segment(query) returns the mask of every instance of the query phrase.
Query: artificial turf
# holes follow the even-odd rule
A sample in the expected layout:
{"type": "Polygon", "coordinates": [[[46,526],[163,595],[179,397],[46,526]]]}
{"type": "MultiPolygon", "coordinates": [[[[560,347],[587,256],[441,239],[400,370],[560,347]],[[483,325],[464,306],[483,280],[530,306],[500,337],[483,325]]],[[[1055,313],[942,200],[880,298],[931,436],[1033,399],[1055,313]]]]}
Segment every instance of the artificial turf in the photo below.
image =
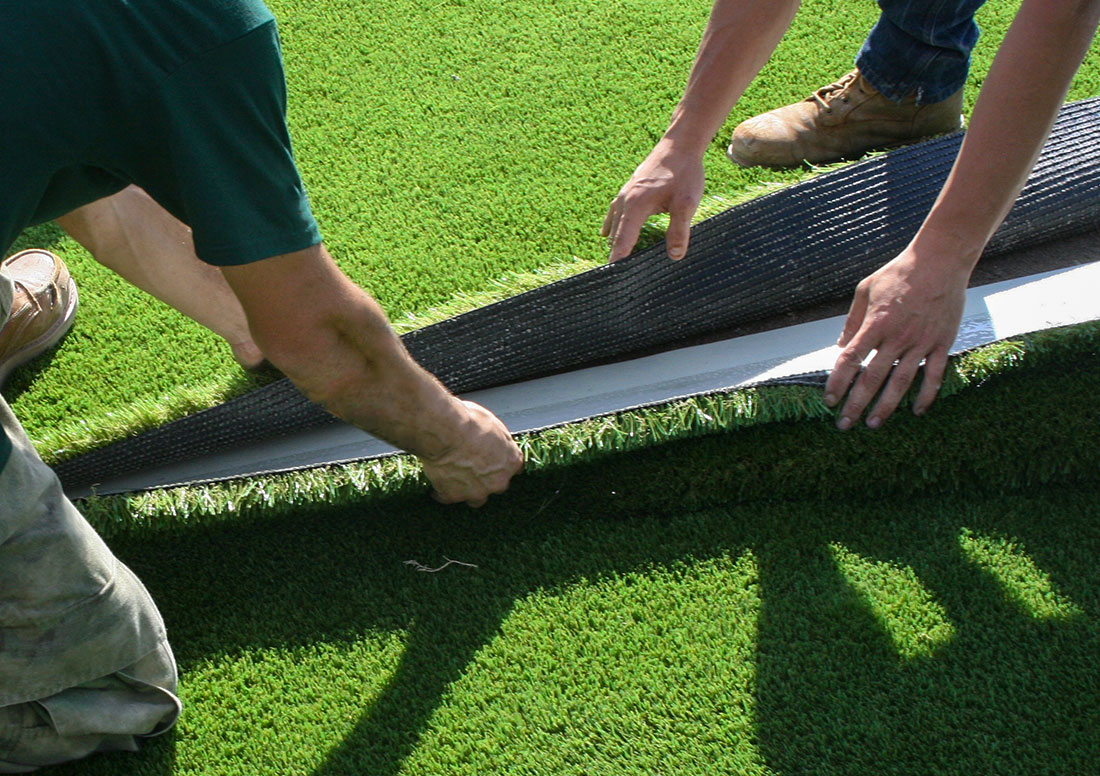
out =
{"type": "Polygon", "coordinates": [[[560,431],[562,444],[535,442],[546,456],[482,511],[434,505],[411,472],[389,472],[391,491],[351,484],[295,496],[279,488],[304,482],[267,483],[272,500],[246,490],[192,489],[181,502],[108,498],[86,505],[89,516],[160,601],[179,658],[186,711],[177,730],[139,755],[108,755],[59,772],[87,774],[653,774],[821,774],[1090,773],[1100,753],[1100,418],[1100,327],[1092,324],[1007,343],[954,362],[949,394],[923,419],[902,413],[884,430],[837,433],[814,390],[790,387],[722,396],[645,416],[560,431]],[[660,432],[637,446],[613,436],[681,418],[682,439],[660,432]],[[730,411],[724,431],[690,413],[730,411]]]}
{"type": "MultiPolygon", "coordinates": [[[[598,500],[564,482],[549,510],[543,493],[520,493],[477,513],[383,499],[354,508],[305,508],[278,517],[127,534],[111,542],[161,601],[183,674],[184,715],[176,731],[138,755],[106,755],[59,773],[108,774],[745,774],[1087,774],[1100,757],[1100,575],[1100,503],[1095,485],[1051,485],[996,494],[898,496],[887,491],[847,499],[730,504],[703,510],[616,511],[613,492],[598,500]],[[449,559],[467,563],[425,573],[407,561],[438,568],[449,559]]],[[[614,481],[638,462],[619,460],[601,473],[614,481]]]]}
{"type": "MultiPolygon", "coordinates": [[[[56,770],[60,774],[639,774],[1093,773],[1100,758],[1100,420],[1093,400],[1100,382],[1096,327],[1084,327],[994,347],[972,362],[956,361],[952,391],[921,420],[900,413],[883,431],[839,434],[812,387],[751,391],[558,430],[526,442],[532,469],[481,512],[433,505],[413,466],[401,459],[354,469],[86,503],[88,516],[147,584],[165,615],[182,672],[183,717],[177,729],[136,755],[108,755],[56,770]]],[[[607,203],[660,133],[682,87],[709,5],[696,2],[381,2],[274,0],[284,40],[296,154],[335,259],[399,321],[412,324],[531,283],[591,266],[606,250],[597,230],[607,203]]],[[[216,338],[118,282],[51,226],[26,233],[19,247],[50,246],[70,261],[84,296],[78,324],[59,349],[11,377],[4,393],[48,455],[137,416],[167,417],[250,387],[216,338]]],[[[803,96],[846,71],[877,10],[873,3],[807,0],[791,32],[714,143],[707,159],[711,201],[800,175],[735,169],[722,158],[723,142],[735,121],[803,96]]],[[[969,107],[1017,2],[988,5],[966,97],[969,107]]],[[[1100,94],[1100,62],[1092,52],[1074,85],[1070,99],[1100,94]]]]}
{"type": "MultiPolygon", "coordinates": [[[[1058,482],[1093,481],[1100,472],[1100,410],[1093,399],[1100,391],[1100,322],[1049,330],[994,344],[951,358],[935,411],[920,420],[908,413],[906,400],[883,433],[861,428],[843,435],[834,430],[835,411],[823,406],[820,387],[794,385],[758,387],[701,395],[652,407],[632,410],[519,436],[527,467],[511,488],[543,488],[561,472],[598,501],[613,500],[621,510],[692,510],[726,502],[845,499],[853,492],[887,491],[899,497],[924,493],[994,493],[1058,482]],[[629,453],[649,456],[632,478],[602,473],[601,465],[629,453]],[[661,488],[650,487],[651,471],[661,471],[661,488]],[[721,466],[697,465],[712,460],[722,460],[721,466]]],[[[393,456],[372,461],[215,484],[91,498],[82,502],[83,512],[101,534],[110,537],[136,529],[190,525],[295,511],[308,504],[357,505],[366,500],[396,496],[422,501],[430,490],[414,457],[393,456]]]]}

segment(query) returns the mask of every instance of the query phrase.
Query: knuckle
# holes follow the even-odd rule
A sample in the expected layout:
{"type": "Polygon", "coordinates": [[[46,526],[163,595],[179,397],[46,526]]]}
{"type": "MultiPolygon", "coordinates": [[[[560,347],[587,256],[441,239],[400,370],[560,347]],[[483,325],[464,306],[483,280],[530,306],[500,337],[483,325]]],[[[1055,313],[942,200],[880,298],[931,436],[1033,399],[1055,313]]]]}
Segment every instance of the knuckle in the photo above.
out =
{"type": "Polygon", "coordinates": [[[898,384],[903,384],[903,387],[907,386],[912,380],[915,375],[919,365],[908,360],[904,360],[893,366],[891,374],[891,385],[898,384]]]}
{"type": "Polygon", "coordinates": [[[883,362],[883,361],[876,360],[871,362],[862,372],[861,379],[870,384],[878,385],[886,378],[893,368],[893,364],[883,362]]]}
{"type": "Polygon", "coordinates": [[[854,370],[860,368],[863,359],[855,350],[847,349],[842,352],[838,358],[837,363],[842,368],[854,370]]]}
{"type": "Polygon", "coordinates": [[[695,204],[694,198],[690,194],[680,193],[676,193],[671,196],[669,201],[671,208],[682,211],[694,208],[695,204]]]}

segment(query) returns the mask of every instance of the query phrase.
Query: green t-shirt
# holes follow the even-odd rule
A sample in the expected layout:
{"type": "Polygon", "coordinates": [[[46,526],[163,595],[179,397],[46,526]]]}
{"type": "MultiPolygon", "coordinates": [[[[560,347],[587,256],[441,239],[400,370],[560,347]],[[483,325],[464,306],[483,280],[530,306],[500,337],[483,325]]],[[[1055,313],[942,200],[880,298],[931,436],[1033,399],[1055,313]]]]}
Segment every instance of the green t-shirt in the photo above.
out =
{"type": "MultiPolygon", "coordinates": [[[[310,247],[321,239],[294,161],[285,121],[286,90],[273,15],[260,0],[0,0],[0,55],[4,60],[0,97],[0,252],[4,254],[25,227],[51,219],[135,183],[193,229],[197,255],[203,260],[218,265],[241,264],[310,247]]],[[[0,470],[11,454],[11,441],[0,431],[0,470]]]]}
{"type": "Polygon", "coordinates": [[[6,250],[25,226],[46,221],[135,182],[193,229],[198,257],[213,264],[240,264],[307,247],[321,240],[294,162],[285,121],[286,93],[274,19],[260,0],[0,0],[0,47],[6,63],[0,83],[0,192],[0,250],[6,250]]]}

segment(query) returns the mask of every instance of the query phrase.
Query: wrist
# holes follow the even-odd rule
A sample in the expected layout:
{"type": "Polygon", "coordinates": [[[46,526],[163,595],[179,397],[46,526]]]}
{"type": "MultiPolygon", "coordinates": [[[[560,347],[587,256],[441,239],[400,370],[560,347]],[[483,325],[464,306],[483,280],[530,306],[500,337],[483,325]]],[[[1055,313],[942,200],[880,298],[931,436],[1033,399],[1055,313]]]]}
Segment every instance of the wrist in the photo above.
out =
{"type": "Polygon", "coordinates": [[[963,231],[943,229],[926,225],[919,230],[910,243],[910,250],[921,264],[933,265],[941,271],[970,274],[984,250],[987,241],[984,235],[980,237],[963,231]]]}
{"type": "Polygon", "coordinates": [[[699,129],[699,123],[675,118],[658,142],[657,147],[662,149],[667,153],[690,157],[701,161],[715,134],[699,129]]]}
{"type": "Polygon", "coordinates": [[[385,392],[389,401],[383,401],[390,423],[397,433],[397,438],[388,440],[425,461],[438,460],[460,445],[469,422],[468,414],[462,402],[449,391],[432,375],[408,358],[398,376],[388,384],[385,392]]]}

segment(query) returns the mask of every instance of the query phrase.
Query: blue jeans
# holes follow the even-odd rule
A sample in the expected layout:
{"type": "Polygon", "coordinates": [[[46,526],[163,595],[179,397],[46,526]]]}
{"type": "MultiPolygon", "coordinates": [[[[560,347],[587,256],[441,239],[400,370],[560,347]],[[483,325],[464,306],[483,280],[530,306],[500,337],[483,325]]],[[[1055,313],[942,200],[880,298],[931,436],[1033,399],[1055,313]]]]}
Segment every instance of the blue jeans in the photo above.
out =
{"type": "Polygon", "coordinates": [[[967,77],[971,52],[979,36],[979,30],[973,16],[985,0],[879,0],[880,18],[868,35],[856,59],[856,65],[864,77],[883,95],[895,102],[914,94],[919,104],[940,102],[961,89],[967,77]]]}

